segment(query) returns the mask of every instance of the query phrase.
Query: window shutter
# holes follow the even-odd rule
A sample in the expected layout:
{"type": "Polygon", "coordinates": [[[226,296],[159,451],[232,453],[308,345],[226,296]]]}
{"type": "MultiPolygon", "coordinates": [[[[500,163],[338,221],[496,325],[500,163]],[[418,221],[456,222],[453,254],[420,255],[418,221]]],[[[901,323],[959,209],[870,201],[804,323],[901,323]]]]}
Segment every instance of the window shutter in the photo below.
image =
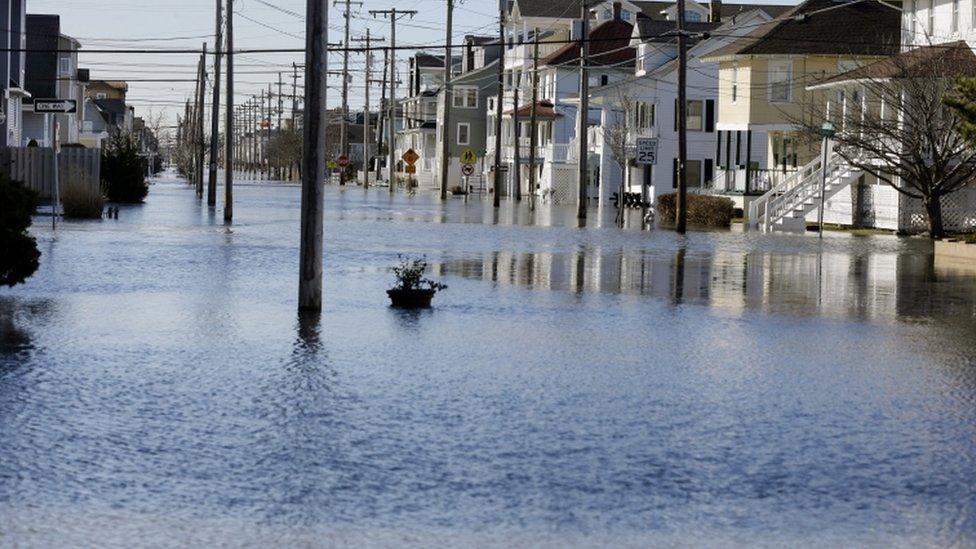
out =
{"type": "Polygon", "coordinates": [[[706,184],[712,181],[714,176],[713,159],[707,158],[704,161],[704,181],[706,184]]]}
{"type": "Polygon", "coordinates": [[[672,188],[677,188],[678,170],[678,159],[674,157],[673,161],[672,178],[672,188]]]}
{"type": "Polygon", "coordinates": [[[706,100],[705,121],[705,132],[714,132],[715,120],[715,107],[714,100],[710,99],[706,100]]]}

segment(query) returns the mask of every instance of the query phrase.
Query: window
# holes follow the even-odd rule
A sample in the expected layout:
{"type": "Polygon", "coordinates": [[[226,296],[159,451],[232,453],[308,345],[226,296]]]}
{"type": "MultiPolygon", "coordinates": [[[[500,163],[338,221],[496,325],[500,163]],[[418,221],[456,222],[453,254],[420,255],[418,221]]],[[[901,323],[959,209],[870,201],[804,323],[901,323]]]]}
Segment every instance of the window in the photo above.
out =
{"type": "Polygon", "coordinates": [[[457,145],[470,145],[470,123],[458,123],[457,128],[457,145]]]}
{"type": "Polygon", "coordinates": [[[792,61],[776,63],[772,62],[769,63],[769,98],[770,102],[791,102],[791,83],[792,61]]]}
{"type": "Polygon", "coordinates": [[[102,100],[107,98],[107,94],[104,92],[97,92],[95,98],[98,100],[102,100]]]}
{"type": "MultiPolygon", "coordinates": [[[[701,186],[702,170],[702,160],[687,160],[685,166],[685,182],[688,187],[697,187],[701,186]]],[[[673,158],[672,175],[672,182],[673,188],[677,188],[678,158],[673,158]]]]}
{"type": "Polygon", "coordinates": [[[638,130],[644,130],[652,128],[654,125],[654,117],[655,111],[653,103],[641,102],[637,102],[635,109],[635,125],[638,130]]]}
{"type": "Polygon", "coordinates": [[[685,20],[688,22],[701,22],[702,18],[701,14],[697,12],[687,11],[686,9],[685,16],[685,20]]]}
{"type": "Polygon", "coordinates": [[[600,78],[600,86],[604,86],[608,85],[609,81],[609,75],[601,75],[600,78]]]}
{"type": "Polygon", "coordinates": [[[690,131],[702,131],[704,128],[704,102],[700,100],[689,100],[687,106],[687,129],[690,131]]]}
{"type": "Polygon", "coordinates": [[[952,0],[952,9],[951,28],[951,32],[956,33],[959,31],[959,0],[952,0]]]}
{"type": "Polygon", "coordinates": [[[731,78],[732,96],[731,100],[734,104],[737,100],[738,92],[738,72],[739,72],[737,63],[734,63],[731,70],[731,78]]]}
{"type": "Polygon", "coordinates": [[[454,89],[453,96],[453,107],[458,108],[476,108],[478,100],[478,92],[477,88],[467,87],[459,87],[454,89]]]}
{"type": "Polygon", "coordinates": [[[71,57],[62,57],[60,60],[60,74],[63,76],[71,76],[71,57]]]}

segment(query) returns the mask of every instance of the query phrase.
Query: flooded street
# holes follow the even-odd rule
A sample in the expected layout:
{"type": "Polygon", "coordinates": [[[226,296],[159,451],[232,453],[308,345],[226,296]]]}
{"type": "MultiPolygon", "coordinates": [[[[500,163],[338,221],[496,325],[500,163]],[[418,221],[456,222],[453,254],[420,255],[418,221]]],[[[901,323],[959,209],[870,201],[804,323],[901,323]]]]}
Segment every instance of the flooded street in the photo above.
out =
{"type": "Polygon", "coordinates": [[[26,285],[0,291],[0,546],[478,545],[520,546],[663,545],[972,546],[976,537],[976,271],[934,265],[930,241],[827,233],[825,239],[775,234],[617,229],[611,211],[592,210],[588,227],[578,227],[574,207],[491,205],[478,197],[441,202],[429,193],[390,196],[387,189],[326,188],[325,309],[320,319],[297,317],[299,187],[254,184],[235,186],[235,223],[227,228],[183,183],[166,179],[153,186],[145,206],[122,207],[118,220],[66,222],[53,233],[45,217],[34,220],[42,267],[26,285]],[[429,311],[405,312],[387,307],[396,255],[427,256],[436,278],[450,285],[429,311]]]}

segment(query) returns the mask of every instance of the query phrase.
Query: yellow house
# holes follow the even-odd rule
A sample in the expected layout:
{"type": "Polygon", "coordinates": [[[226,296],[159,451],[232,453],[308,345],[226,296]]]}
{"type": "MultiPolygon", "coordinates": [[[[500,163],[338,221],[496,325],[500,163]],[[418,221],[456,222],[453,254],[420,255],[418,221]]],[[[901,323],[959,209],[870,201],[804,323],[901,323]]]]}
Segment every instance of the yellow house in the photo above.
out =
{"type": "Polygon", "coordinates": [[[758,26],[752,33],[708,55],[703,62],[719,62],[716,166],[713,188],[718,191],[750,195],[761,194],[819,154],[819,143],[804,143],[794,121],[803,119],[810,105],[823,105],[827,91],[811,91],[806,88],[824,79],[899,52],[901,15],[897,8],[878,2],[840,2],[833,0],[809,0],[773,20],[758,26]]]}

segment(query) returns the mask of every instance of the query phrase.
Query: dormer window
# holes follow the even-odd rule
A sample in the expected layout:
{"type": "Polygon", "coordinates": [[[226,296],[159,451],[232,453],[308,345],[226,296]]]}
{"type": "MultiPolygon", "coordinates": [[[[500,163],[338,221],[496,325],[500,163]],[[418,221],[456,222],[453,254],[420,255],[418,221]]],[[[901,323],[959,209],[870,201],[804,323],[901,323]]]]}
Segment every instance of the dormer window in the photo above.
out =
{"type": "Polygon", "coordinates": [[[688,22],[702,22],[702,16],[700,13],[686,10],[685,13],[685,20],[688,22]]]}

